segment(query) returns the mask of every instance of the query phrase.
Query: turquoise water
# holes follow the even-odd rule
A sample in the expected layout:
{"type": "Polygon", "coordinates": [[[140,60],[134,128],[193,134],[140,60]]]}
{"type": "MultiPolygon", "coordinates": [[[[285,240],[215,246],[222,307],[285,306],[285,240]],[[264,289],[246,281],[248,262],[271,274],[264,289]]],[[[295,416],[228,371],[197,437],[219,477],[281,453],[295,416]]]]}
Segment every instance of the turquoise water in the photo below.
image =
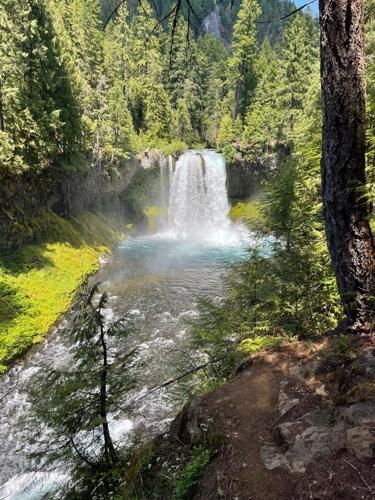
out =
{"type": "MultiPolygon", "coordinates": [[[[194,319],[198,314],[198,302],[200,297],[216,299],[223,296],[225,288],[225,278],[231,265],[246,258],[248,246],[252,241],[246,231],[240,231],[238,238],[231,239],[232,243],[218,245],[200,241],[178,240],[167,234],[130,238],[120,243],[109,260],[92,281],[99,281],[101,290],[109,292],[109,300],[106,315],[108,322],[124,317],[131,321],[133,333],[124,346],[120,345],[113,346],[117,351],[138,345],[138,354],[132,366],[138,380],[138,386],[123,404],[134,403],[132,412],[127,413],[119,412],[111,416],[110,426],[115,441],[124,444],[135,431],[145,436],[151,436],[163,431],[182,405],[183,397],[178,386],[142,398],[151,388],[182,372],[190,361],[184,355],[189,343],[189,328],[186,320],[194,319]]],[[[2,402],[2,411],[0,417],[0,497],[15,500],[40,500],[60,482],[66,480],[66,471],[36,471],[37,467],[30,457],[30,453],[41,448],[48,440],[48,434],[27,423],[29,405],[26,386],[35,373],[56,369],[69,363],[71,346],[64,332],[64,320],[49,336],[47,340],[12,368],[0,383],[0,398],[8,392],[10,386],[15,388],[2,402]],[[24,422],[19,425],[20,417],[24,422]]]]}

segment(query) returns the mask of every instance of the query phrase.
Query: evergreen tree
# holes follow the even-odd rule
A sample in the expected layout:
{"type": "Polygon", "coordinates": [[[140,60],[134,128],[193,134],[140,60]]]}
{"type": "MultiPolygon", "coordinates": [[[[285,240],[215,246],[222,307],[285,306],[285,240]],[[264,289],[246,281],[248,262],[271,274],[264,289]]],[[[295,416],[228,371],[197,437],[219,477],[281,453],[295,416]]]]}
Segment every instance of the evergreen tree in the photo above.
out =
{"type": "Polygon", "coordinates": [[[345,0],[336,4],[323,0],[320,2],[321,38],[322,93],[324,105],[322,171],[322,191],[327,239],[340,293],[345,309],[348,330],[373,332],[375,320],[374,293],[375,287],[375,247],[369,221],[371,208],[367,197],[366,174],[365,108],[364,11],[363,0],[345,0]]]}
{"type": "Polygon", "coordinates": [[[282,72],[279,55],[271,46],[267,39],[263,44],[255,63],[255,70],[257,81],[257,85],[255,91],[254,99],[246,114],[244,132],[243,136],[246,143],[250,145],[250,154],[257,157],[262,156],[263,158],[270,154],[275,152],[281,139],[281,135],[283,120],[288,110],[283,109],[282,102],[283,85],[281,84],[282,80],[282,72]]]}
{"type": "Polygon", "coordinates": [[[289,130],[293,129],[293,125],[297,115],[299,114],[302,108],[306,92],[310,81],[314,63],[318,60],[319,51],[318,46],[318,31],[314,21],[310,16],[300,14],[294,16],[285,33],[282,44],[282,53],[283,89],[281,90],[282,100],[282,105],[284,109],[289,110],[289,115],[284,122],[284,131],[287,138],[289,130]]]}
{"type": "Polygon", "coordinates": [[[243,0],[239,11],[237,20],[234,26],[232,49],[232,56],[229,60],[229,70],[235,89],[234,118],[239,114],[243,116],[250,102],[256,83],[254,71],[254,62],[256,51],[256,22],[260,14],[260,9],[257,0],[243,0]]]}
{"type": "Polygon", "coordinates": [[[263,162],[273,161],[278,154],[281,158],[291,154],[293,149],[294,124],[304,112],[303,107],[311,75],[319,71],[317,66],[318,56],[317,44],[318,40],[318,33],[314,22],[308,16],[298,15],[291,21],[286,31],[282,45],[273,49],[267,41],[263,44],[255,63],[255,70],[257,82],[253,101],[249,107],[245,119],[244,140],[249,145],[245,147],[250,157],[259,159],[263,162]]]}
{"type": "Polygon", "coordinates": [[[137,141],[129,106],[129,92],[128,85],[132,72],[132,63],[130,55],[133,39],[128,20],[128,10],[124,4],[109,28],[104,44],[104,71],[106,86],[104,96],[106,106],[104,116],[103,135],[105,139],[104,158],[107,163],[112,164],[128,156],[131,151],[137,150],[137,141]]]}
{"type": "Polygon", "coordinates": [[[201,62],[202,72],[204,76],[201,86],[203,107],[202,116],[202,136],[210,146],[215,146],[217,142],[220,122],[222,117],[223,109],[223,101],[227,99],[228,89],[228,81],[226,77],[226,69],[228,54],[222,42],[210,35],[206,35],[202,39],[198,40],[201,57],[201,62]]]}
{"type": "Polygon", "coordinates": [[[148,141],[154,142],[157,138],[166,140],[170,138],[172,115],[172,111],[168,94],[163,84],[163,62],[160,42],[158,36],[153,32],[155,27],[155,20],[150,6],[144,5],[138,8],[132,23],[132,34],[133,38],[132,53],[133,69],[130,81],[130,106],[136,130],[145,136],[141,139],[146,147],[148,141]]]}
{"type": "Polygon", "coordinates": [[[44,423],[51,430],[40,443],[41,449],[37,454],[44,466],[59,464],[63,460],[72,476],[72,483],[67,485],[64,497],[77,499],[92,498],[93,491],[96,498],[105,498],[119,485],[125,466],[125,459],[119,446],[112,437],[109,424],[110,413],[118,410],[125,395],[134,386],[134,381],[127,371],[127,366],[135,353],[136,349],[113,353],[110,340],[116,337],[126,339],[127,333],[122,320],[109,325],[105,322],[106,294],[100,294],[97,286],[91,289],[83,289],[72,310],[67,334],[71,336],[72,344],[72,366],[37,375],[31,380],[29,389],[37,424],[44,423]]]}
{"type": "Polygon", "coordinates": [[[375,201],[375,60],[374,56],[375,52],[375,4],[370,0],[365,1],[365,18],[366,22],[365,26],[366,44],[367,66],[366,70],[367,84],[367,153],[366,157],[367,163],[367,173],[370,197],[373,204],[375,201]]]}
{"type": "Polygon", "coordinates": [[[0,14],[0,28],[1,32],[0,45],[0,154],[1,176],[9,170],[14,174],[19,173],[26,167],[23,156],[24,142],[22,135],[22,130],[25,126],[26,117],[21,103],[22,97],[22,82],[25,65],[25,58],[21,47],[25,38],[19,27],[25,22],[28,11],[27,6],[21,2],[14,6],[14,2],[4,0],[0,14]]]}
{"type": "Polygon", "coordinates": [[[71,162],[79,147],[80,128],[79,107],[73,93],[68,70],[63,59],[50,14],[44,0],[34,0],[27,2],[21,2],[15,7],[7,3],[2,14],[5,36],[2,40],[1,111],[2,141],[6,142],[2,151],[11,165],[38,171],[53,165],[63,166],[71,162]]]}

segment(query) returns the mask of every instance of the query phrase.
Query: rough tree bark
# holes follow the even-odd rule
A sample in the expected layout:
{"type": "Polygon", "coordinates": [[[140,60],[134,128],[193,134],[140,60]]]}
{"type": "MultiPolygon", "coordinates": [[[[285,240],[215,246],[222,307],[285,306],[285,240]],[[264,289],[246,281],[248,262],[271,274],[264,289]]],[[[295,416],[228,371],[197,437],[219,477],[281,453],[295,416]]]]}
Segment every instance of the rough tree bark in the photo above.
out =
{"type": "Polygon", "coordinates": [[[373,331],[375,311],[374,297],[375,291],[375,250],[369,222],[370,206],[364,194],[366,185],[365,164],[365,83],[364,38],[363,0],[319,0],[321,31],[321,69],[324,112],[322,170],[322,188],[325,224],[329,248],[341,297],[347,318],[347,327],[357,331],[373,331]]]}
{"type": "Polygon", "coordinates": [[[3,98],[1,86],[0,84],[0,131],[5,131],[5,122],[4,117],[3,102],[3,98]]]}
{"type": "Polygon", "coordinates": [[[104,454],[107,465],[113,466],[117,461],[117,454],[113,444],[112,438],[110,432],[108,421],[107,401],[108,397],[107,392],[108,385],[107,374],[109,368],[108,361],[108,353],[107,344],[106,344],[104,327],[102,322],[100,322],[100,339],[103,357],[103,364],[100,376],[100,415],[102,420],[102,424],[104,443],[104,454]]]}

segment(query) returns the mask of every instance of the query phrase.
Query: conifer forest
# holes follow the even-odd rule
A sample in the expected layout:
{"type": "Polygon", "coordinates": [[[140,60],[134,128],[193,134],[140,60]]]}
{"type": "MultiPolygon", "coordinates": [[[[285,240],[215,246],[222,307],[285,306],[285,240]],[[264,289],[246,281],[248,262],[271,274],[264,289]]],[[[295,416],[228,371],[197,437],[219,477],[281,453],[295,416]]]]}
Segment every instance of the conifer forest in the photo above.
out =
{"type": "Polygon", "coordinates": [[[375,86],[375,0],[0,0],[0,500],[70,499],[75,500],[295,500],[373,500],[375,493],[375,86]]]}

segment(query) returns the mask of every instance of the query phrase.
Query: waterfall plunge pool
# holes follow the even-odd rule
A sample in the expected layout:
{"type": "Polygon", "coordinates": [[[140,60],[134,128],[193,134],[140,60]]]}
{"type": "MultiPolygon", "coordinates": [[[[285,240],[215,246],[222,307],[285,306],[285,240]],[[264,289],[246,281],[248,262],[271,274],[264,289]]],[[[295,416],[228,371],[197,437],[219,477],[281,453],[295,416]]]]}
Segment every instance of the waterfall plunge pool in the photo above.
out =
{"type": "MultiPolygon", "coordinates": [[[[123,317],[131,318],[134,330],[126,347],[140,346],[135,363],[140,374],[137,389],[130,397],[137,400],[154,386],[177,375],[182,352],[190,340],[186,319],[198,316],[198,298],[215,299],[224,295],[224,279],[231,265],[245,258],[253,240],[247,230],[240,225],[232,225],[227,216],[229,206],[225,189],[226,175],[223,157],[213,152],[186,152],[177,163],[176,168],[168,170],[168,181],[164,189],[167,194],[168,218],[162,231],[153,235],[130,238],[120,243],[113,253],[111,260],[103,266],[94,280],[101,282],[101,290],[109,293],[107,312],[108,322],[123,317]]],[[[45,431],[28,425],[26,416],[30,410],[26,384],[35,373],[69,364],[71,344],[64,334],[64,320],[51,333],[44,343],[9,370],[0,382],[0,401],[3,396],[0,423],[0,499],[23,500],[40,500],[68,477],[64,468],[51,471],[40,471],[30,456],[46,438],[45,431]]],[[[130,414],[117,413],[111,416],[110,426],[115,442],[124,443],[135,430],[146,436],[151,436],[163,431],[182,405],[181,395],[173,387],[168,390],[158,391],[138,402],[130,414]]]]}

